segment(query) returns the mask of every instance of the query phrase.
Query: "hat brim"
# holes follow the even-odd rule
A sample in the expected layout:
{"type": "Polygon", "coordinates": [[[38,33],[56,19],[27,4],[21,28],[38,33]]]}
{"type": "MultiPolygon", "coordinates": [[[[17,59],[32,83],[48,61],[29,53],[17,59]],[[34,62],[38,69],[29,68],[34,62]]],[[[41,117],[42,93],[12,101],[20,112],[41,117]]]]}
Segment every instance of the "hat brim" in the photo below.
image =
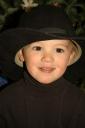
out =
{"type": "MultiPolygon", "coordinates": [[[[14,72],[18,67],[14,62],[15,54],[16,56],[17,51],[26,45],[31,43],[33,42],[47,40],[58,39],[62,39],[73,40],[77,42],[78,42],[78,46],[82,47],[82,45],[81,41],[84,40],[85,40],[85,37],[74,36],[68,35],[70,36],[66,35],[58,34],[59,33],[55,34],[51,33],[53,34],[51,34],[39,31],[33,30],[35,29],[23,28],[17,28],[13,29],[7,30],[1,33],[0,36],[0,44],[2,48],[3,46],[3,49],[7,52],[8,56],[5,62],[4,61],[1,61],[1,66],[4,73],[5,75],[5,71],[6,73],[7,75],[7,72],[9,77],[11,76],[12,78],[13,74],[13,70],[14,68],[14,72]],[[11,66],[11,70],[10,68],[11,66]],[[4,70],[8,70],[6,71],[4,70]]],[[[5,56],[3,56],[4,51],[1,53],[2,59],[3,60],[4,60],[3,58],[5,58],[5,56]]],[[[20,73],[20,69],[19,67],[19,71],[20,73]]]]}

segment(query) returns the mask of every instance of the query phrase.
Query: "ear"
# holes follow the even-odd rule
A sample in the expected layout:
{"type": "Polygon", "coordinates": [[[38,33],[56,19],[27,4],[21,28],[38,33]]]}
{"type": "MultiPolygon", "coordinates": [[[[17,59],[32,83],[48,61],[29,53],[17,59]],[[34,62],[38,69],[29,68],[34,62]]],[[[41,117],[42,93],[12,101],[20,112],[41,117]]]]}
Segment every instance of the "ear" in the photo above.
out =
{"type": "Polygon", "coordinates": [[[24,61],[23,49],[20,49],[17,54],[18,57],[21,62],[25,62],[24,61]]]}
{"type": "Polygon", "coordinates": [[[76,54],[73,50],[69,58],[68,65],[68,66],[72,64],[73,63],[75,59],[75,54],[76,54]]]}

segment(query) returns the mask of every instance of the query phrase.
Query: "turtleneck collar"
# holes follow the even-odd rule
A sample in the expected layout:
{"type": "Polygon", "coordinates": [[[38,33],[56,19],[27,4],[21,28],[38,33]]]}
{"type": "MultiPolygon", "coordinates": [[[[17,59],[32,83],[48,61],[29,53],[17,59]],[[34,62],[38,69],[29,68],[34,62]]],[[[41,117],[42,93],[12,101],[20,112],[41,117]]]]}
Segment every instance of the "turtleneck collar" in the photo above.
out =
{"type": "Polygon", "coordinates": [[[51,94],[54,95],[60,93],[62,91],[64,91],[65,83],[66,82],[63,77],[49,84],[43,84],[35,80],[29,73],[25,72],[24,73],[24,78],[26,85],[27,90],[29,90],[31,94],[36,95],[40,94],[41,95],[45,94],[43,95],[47,94],[46,95],[50,94],[51,96],[51,94]]]}

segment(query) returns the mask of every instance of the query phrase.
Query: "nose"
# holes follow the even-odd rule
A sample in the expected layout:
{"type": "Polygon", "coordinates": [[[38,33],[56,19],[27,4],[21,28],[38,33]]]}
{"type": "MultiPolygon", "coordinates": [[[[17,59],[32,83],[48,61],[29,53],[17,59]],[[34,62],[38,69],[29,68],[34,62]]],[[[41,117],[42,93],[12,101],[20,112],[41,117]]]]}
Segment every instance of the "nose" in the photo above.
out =
{"type": "Polygon", "coordinates": [[[53,62],[54,58],[53,60],[53,55],[50,53],[45,52],[42,57],[42,61],[49,63],[49,62],[53,62]]]}

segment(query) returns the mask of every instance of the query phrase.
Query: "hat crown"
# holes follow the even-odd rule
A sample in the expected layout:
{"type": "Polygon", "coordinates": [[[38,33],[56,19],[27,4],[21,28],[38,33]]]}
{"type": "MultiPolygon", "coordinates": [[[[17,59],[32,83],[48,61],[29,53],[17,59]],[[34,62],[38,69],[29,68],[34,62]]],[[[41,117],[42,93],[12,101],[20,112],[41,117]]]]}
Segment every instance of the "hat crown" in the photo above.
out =
{"type": "Polygon", "coordinates": [[[31,9],[30,11],[25,13],[23,11],[23,13],[20,18],[19,25],[19,27],[27,27],[33,29],[43,31],[41,30],[46,30],[42,32],[46,32],[51,33],[49,32],[57,33],[57,35],[59,31],[57,30],[61,29],[62,32],[66,32],[65,33],[61,33],[65,35],[66,33],[71,35],[73,34],[74,36],[74,32],[73,27],[71,22],[66,14],[66,11],[65,13],[64,8],[60,7],[56,7],[51,5],[49,6],[45,5],[47,6],[42,6],[42,5],[31,9]],[[50,30],[52,31],[47,31],[50,30]],[[63,21],[65,22],[62,22],[63,21]],[[52,29],[49,29],[50,28],[52,29]],[[56,32],[53,32],[54,31],[56,32]]]}

